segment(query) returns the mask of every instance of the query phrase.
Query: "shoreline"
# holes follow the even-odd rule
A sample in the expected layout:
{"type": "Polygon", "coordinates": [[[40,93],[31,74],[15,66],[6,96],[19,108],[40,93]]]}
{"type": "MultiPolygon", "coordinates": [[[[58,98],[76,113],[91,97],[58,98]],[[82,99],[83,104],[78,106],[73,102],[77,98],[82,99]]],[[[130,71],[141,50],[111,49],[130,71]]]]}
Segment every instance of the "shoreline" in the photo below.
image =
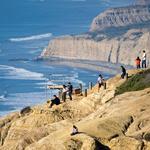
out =
{"type": "Polygon", "coordinates": [[[60,57],[52,57],[48,58],[43,58],[35,59],[35,61],[43,61],[47,63],[48,64],[52,65],[61,66],[74,67],[82,69],[86,69],[90,71],[95,71],[110,75],[111,76],[113,76],[119,73],[120,73],[120,66],[123,65],[125,66],[128,71],[128,69],[132,69],[135,67],[131,66],[122,64],[117,63],[119,64],[108,62],[100,61],[90,60],[76,59],[72,59],[60,57]]]}

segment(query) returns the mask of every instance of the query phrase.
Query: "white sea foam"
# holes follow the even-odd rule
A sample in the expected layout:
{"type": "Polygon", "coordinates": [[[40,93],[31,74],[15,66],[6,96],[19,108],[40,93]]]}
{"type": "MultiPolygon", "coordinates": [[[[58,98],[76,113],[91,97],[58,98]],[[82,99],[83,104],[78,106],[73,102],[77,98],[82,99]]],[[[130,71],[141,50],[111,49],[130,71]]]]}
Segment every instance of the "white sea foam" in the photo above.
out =
{"type": "Polygon", "coordinates": [[[45,33],[47,34],[34,35],[27,37],[13,38],[8,39],[12,42],[17,42],[26,41],[35,40],[39,40],[45,38],[50,38],[52,35],[52,33],[45,33]]]}
{"type": "Polygon", "coordinates": [[[6,100],[2,102],[2,106],[7,108],[5,109],[7,110],[0,110],[0,116],[3,116],[11,112],[18,111],[27,106],[32,106],[46,102],[47,99],[52,97],[51,96],[48,92],[47,95],[47,97],[45,92],[32,92],[30,93],[21,93],[9,94],[9,95],[6,100]]]}
{"type": "Polygon", "coordinates": [[[4,65],[0,65],[0,70],[3,70],[8,72],[4,75],[6,76],[0,76],[0,78],[9,79],[19,79],[34,80],[46,80],[46,79],[42,73],[32,72],[28,70],[22,68],[18,68],[10,66],[4,65]]]}

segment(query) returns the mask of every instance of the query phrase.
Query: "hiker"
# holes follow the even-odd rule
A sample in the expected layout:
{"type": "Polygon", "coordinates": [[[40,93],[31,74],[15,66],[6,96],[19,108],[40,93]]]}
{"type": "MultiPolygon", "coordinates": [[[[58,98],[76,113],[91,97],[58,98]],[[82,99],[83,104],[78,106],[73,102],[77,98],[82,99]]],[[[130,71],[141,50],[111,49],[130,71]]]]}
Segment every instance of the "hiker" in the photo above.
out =
{"type": "Polygon", "coordinates": [[[140,63],[141,65],[141,60],[138,56],[136,59],[136,61],[135,59],[137,69],[140,69],[141,68],[140,63]]]}
{"type": "Polygon", "coordinates": [[[124,79],[124,77],[125,77],[127,73],[126,74],[126,70],[122,65],[121,67],[122,71],[121,78],[124,79]]]}
{"type": "Polygon", "coordinates": [[[69,81],[67,86],[68,90],[68,94],[71,101],[72,99],[73,86],[72,85],[69,81]]]}
{"type": "Polygon", "coordinates": [[[101,87],[104,83],[104,79],[101,74],[100,74],[97,81],[98,83],[98,93],[101,87]]]}
{"type": "Polygon", "coordinates": [[[146,54],[145,50],[143,50],[142,63],[142,68],[146,68],[146,54]]]}
{"type": "Polygon", "coordinates": [[[53,105],[59,105],[60,103],[60,99],[55,95],[53,95],[53,99],[51,101],[50,107],[51,109],[53,105]]]}
{"type": "Polygon", "coordinates": [[[78,130],[78,129],[74,124],[73,126],[72,133],[70,135],[72,136],[79,133],[78,130]]]}
{"type": "Polygon", "coordinates": [[[65,102],[66,101],[66,97],[67,89],[66,85],[63,85],[62,94],[62,101],[65,102]]]}

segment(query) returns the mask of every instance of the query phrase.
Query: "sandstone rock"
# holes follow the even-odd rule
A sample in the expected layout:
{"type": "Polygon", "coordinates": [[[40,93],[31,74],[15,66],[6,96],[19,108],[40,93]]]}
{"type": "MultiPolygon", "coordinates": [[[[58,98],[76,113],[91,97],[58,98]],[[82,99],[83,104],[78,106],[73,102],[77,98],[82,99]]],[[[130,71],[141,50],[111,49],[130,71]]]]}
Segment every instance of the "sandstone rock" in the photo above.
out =
{"type": "MultiPolygon", "coordinates": [[[[150,121],[149,117],[150,111],[150,88],[145,89],[140,91],[128,92],[116,96],[113,92],[115,91],[116,87],[120,85],[125,82],[125,80],[121,80],[119,75],[115,76],[107,81],[107,89],[105,90],[102,89],[98,94],[96,86],[90,92],[88,92],[88,96],[83,98],[82,96],[75,98],[74,96],[74,101],[69,101],[56,107],[49,109],[46,104],[36,106],[32,108],[32,112],[27,115],[19,116],[19,113],[16,113],[3,118],[0,120],[1,124],[0,133],[1,141],[0,150],[69,150],[102,150],[121,150],[139,150],[143,149],[148,150],[150,149],[149,139],[150,127],[150,121]],[[70,136],[72,129],[73,123],[79,128],[79,133],[74,136],[70,136]],[[101,103],[105,98],[109,101],[101,103]],[[112,95],[109,93],[113,93],[112,95]]],[[[128,71],[129,75],[139,72],[139,70],[132,70],[128,71]]]]}
{"type": "Polygon", "coordinates": [[[29,113],[32,112],[32,108],[31,110],[30,106],[28,106],[24,108],[20,111],[21,116],[22,115],[24,115],[29,113]]]}
{"type": "Polygon", "coordinates": [[[103,13],[102,13],[95,18],[94,19],[91,26],[90,31],[94,32],[102,30],[107,28],[114,27],[119,27],[124,26],[133,25],[145,22],[150,21],[150,17],[149,6],[145,5],[142,6],[138,5],[140,6],[135,6],[125,7],[119,8],[109,9],[103,13]]]}
{"type": "Polygon", "coordinates": [[[121,137],[111,140],[110,144],[111,150],[141,150],[142,148],[143,143],[142,142],[137,140],[133,138],[127,137],[121,137]]]}
{"type": "Polygon", "coordinates": [[[103,39],[99,41],[97,41],[91,38],[92,39],[79,38],[76,36],[62,37],[54,39],[50,42],[47,48],[42,52],[41,56],[45,58],[54,57],[58,57],[74,59],[89,60],[105,61],[115,63],[120,63],[132,65],[135,65],[135,60],[137,56],[142,56],[142,50],[145,49],[147,53],[147,58],[149,61],[150,55],[149,56],[150,52],[149,48],[150,46],[149,40],[150,36],[150,30],[148,29],[142,29],[144,30],[139,29],[135,29],[133,30],[129,30],[124,33],[124,34],[117,37],[110,38],[108,37],[103,39]]]}

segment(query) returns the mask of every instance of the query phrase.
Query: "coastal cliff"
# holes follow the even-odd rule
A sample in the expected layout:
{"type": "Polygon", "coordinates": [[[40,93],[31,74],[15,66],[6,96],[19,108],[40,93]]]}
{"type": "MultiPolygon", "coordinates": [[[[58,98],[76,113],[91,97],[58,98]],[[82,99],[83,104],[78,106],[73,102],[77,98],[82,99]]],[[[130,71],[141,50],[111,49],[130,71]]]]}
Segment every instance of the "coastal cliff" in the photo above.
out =
{"type": "MultiPolygon", "coordinates": [[[[59,57],[64,58],[94,60],[116,63],[121,63],[129,65],[134,65],[134,61],[137,56],[141,56],[142,49],[146,50],[148,61],[150,58],[150,41],[149,43],[150,37],[150,6],[146,5],[133,5],[133,6],[124,7],[120,8],[116,8],[107,10],[96,17],[91,24],[90,31],[84,34],[80,35],[72,35],[57,37],[50,41],[48,47],[44,49],[41,55],[42,58],[59,57]]],[[[142,1],[137,1],[137,3],[145,4],[142,1]]],[[[146,4],[149,2],[147,0],[146,4]]]]}
{"type": "Polygon", "coordinates": [[[0,119],[0,150],[149,150],[150,148],[150,84],[150,70],[132,70],[128,71],[130,78],[127,80],[120,79],[120,74],[108,80],[106,89],[101,88],[100,92],[97,92],[97,86],[88,91],[88,97],[78,96],[74,96],[72,101],[68,101],[50,109],[48,103],[30,108],[29,107],[19,112],[13,113],[5,117],[0,119]],[[78,127],[80,133],[70,137],[73,123],[78,127]]]}
{"type": "Polygon", "coordinates": [[[120,27],[132,25],[134,24],[135,25],[145,22],[150,21],[150,7],[145,5],[137,5],[133,6],[119,8],[109,9],[102,13],[96,17],[94,19],[91,25],[90,31],[93,32],[95,32],[106,29],[106,28],[115,27],[120,27]]]}
{"type": "Polygon", "coordinates": [[[149,43],[150,37],[150,30],[148,29],[141,30],[139,29],[132,29],[125,32],[126,33],[119,35],[121,36],[115,35],[112,39],[111,37],[104,34],[99,34],[94,37],[91,35],[69,36],[60,37],[50,41],[49,46],[42,52],[41,56],[45,58],[48,58],[52,56],[55,57],[67,58],[72,59],[83,59],[92,60],[105,61],[115,63],[120,63],[130,65],[134,65],[134,61],[137,56],[142,56],[142,50],[144,49],[146,50],[148,55],[148,59],[150,58],[150,54],[149,56],[150,51],[149,46],[150,48],[150,41],[149,43]]]}

